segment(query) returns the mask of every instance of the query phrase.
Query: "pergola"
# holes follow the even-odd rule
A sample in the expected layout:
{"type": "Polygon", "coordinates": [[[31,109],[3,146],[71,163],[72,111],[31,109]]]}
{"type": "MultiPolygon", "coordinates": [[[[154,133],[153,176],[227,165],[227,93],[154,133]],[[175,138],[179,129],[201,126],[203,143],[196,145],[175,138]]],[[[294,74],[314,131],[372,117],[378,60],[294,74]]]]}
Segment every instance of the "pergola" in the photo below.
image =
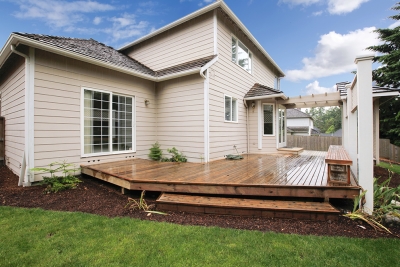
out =
{"type": "Polygon", "coordinates": [[[337,86],[338,92],[294,97],[289,98],[285,100],[278,100],[279,104],[285,105],[288,108],[304,108],[334,106],[340,106],[342,111],[342,144],[349,154],[353,162],[351,169],[359,184],[366,192],[364,210],[371,214],[373,210],[373,172],[374,160],[379,164],[379,110],[380,98],[399,97],[399,89],[393,89],[378,87],[374,87],[372,81],[372,60],[375,55],[359,56],[354,60],[357,67],[357,73],[352,82],[338,83],[337,86]]]}

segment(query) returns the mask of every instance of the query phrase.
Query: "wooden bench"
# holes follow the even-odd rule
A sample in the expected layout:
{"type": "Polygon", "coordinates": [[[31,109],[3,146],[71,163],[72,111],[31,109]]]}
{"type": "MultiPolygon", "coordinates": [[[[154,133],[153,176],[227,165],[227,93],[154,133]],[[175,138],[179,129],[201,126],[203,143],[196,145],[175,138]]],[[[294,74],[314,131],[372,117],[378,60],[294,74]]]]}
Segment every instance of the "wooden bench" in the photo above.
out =
{"type": "Polygon", "coordinates": [[[331,145],[325,158],[325,161],[328,165],[328,184],[337,183],[350,184],[350,166],[352,165],[352,161],[346,150],[345,150],[343,146],[331,145]]]}

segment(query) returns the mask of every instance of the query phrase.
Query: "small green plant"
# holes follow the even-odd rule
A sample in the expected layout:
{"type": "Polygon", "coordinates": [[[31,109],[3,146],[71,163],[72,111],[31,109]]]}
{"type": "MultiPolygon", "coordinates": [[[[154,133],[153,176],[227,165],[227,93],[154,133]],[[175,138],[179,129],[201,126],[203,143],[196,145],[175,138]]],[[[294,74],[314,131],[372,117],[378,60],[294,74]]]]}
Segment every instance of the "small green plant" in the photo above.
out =
{"type": "Polygon", "coordinates": [[[47,185],[43,193],[49,193],[53,192],[55,193],[64,190],[71,189],[75,189],[81,181],[80,179],[75,176],[76,171],[80,170],[80,168],[76,168],[74,164],[68,163],[66,161],[60,162],[62,163],[56,162],[50,163],[48,168],[44,167],[32,168],[31,170],[32,172],[49,173],[50,177],[43,176],[43,181],[39,182],[40,185],[47,185]],[[64,175],[57,176],[56,173],[60,173],[60,172],[64,175]]]}
{"type": "Polygon", "coordinates": [[[389,187],[390,182],[392,173],[393,172],[389,171],[390,175],[389,178],[380,184],[378,184],[378,179],[374,178],[374,216],[381,221],[384,215],[390,212],[399,213],[400,207],[396,203],[400,202],[400,186],[393,188],[389,187]]]}
{"type": "Polygon", "coordinates": [[[145,200],[144,198],[145,194],[145,190],[143,190],[139,199],[128,198],[128,202],[125,208],[133,210],[139,209],[137,210],[142,210],[149,214],[154,214],[167,215],[169,214],[157,211],[153,211],[150,209],[154,208],[154,205],[148,205],[145,200]]]}
{"type": "Polygon", "coordinates": [[[171,154],[172,154],[171,158],[170,159],[171,162],[187,162],[187,158],[174,147],[170,149],[167,149],[167,151],[171,154]]]}
{"type": "Polygon", "coordinates": [[[162,151],[158,142],[154,143],[150,149],[149,158],[156,161],[161,161],[163,157],[163,155],[162,151]]]}

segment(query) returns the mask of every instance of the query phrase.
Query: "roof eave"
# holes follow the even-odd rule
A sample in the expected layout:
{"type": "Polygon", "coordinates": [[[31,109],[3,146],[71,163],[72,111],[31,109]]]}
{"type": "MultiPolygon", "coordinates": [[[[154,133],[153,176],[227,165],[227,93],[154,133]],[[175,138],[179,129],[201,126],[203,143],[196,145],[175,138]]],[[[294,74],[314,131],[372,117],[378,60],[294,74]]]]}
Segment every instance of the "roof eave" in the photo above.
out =
{"type": "Polygon", "coordinates": [[[272,64],[277,70],[280,74],[279,77],[284,77],[285,75],[283,71],[261,45],[240,20],[226,4],[222,1],[217,1],[213,3],[186,16],[171,23],[155,31],[132,42],[118,49],[118,51],[124,50],[132,46],[142,42],[183,23],[208,12],[220,6],[231,18],[256,46],[262,53],[272,64]]]}
{"type": "Polygon", "coordinates": [[[283,99],[284,100],[286,100],[288,98],[285,94],[281,93],[277,94],[267,95],[261,96],[249,97],[245,97],[244,100],[255,100],[270,99],[279,97],[283,99]]]}

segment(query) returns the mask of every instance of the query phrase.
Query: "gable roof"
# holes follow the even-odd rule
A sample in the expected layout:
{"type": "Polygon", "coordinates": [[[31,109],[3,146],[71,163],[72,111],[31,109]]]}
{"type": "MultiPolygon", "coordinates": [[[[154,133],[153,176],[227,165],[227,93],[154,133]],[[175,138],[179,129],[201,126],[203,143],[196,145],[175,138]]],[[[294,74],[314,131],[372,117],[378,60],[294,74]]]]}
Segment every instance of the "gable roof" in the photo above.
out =
{"type": "Polygon", "coordinates": [[[267,96],[277,97],[281,97],[284,98],[286,97],[282,91],[257,83],[255,83],[251,89],[247,92],[244,98],[247,100],[256,99],[269,98],[271,98],[267,96]]]}
{"type": "Polygon", "coordinates": [[[0,69],[12,52],[11,46],[22,44],[72,58],[118,71],[153,81],[161,81],[195,73],[200,73],[201,68],[213,60],[216,56],[211,56],[205,57],[157,71],[155,71],[136,60],[112,48],[92,39],[87,39],[71,38],[55,36],[14,32],[10,36],[6,44],[0,52],[0,69]]]}
{"type": "Polygon", "coordinates": [[[275,67],[279,73],[280,78],[286,76],[278,65],[256,39],[240,20],[224,2],[223,0],[216,0],[215,2],[200,9],[173,22],[138,39],[118,49],[118,51],[122,51],[130,47],[140,43],[155,36],[175,27],[197,17],[215,9],[219,8],[223,10],[237,25],[244,33],[254,44],[260,51],[271,63],[275,67]]]}
{"type": "Polygon", "coordinates": [[[258,83],[255,83],[251,89],[246,93],[245,98],[252,97],[269,95],[276,94],[284,93],[283,92],[272,88],[258,83]]]}
{"type": "Polygon", "coordinates": [[[127,56],[123,54],[111,47],[97,41],[93,39],[84,39],[63,37],[46,35],[38,34],[34,34],[14,32],[14,34],[26,37],[33,40],[79,54],[103,61],[104,62],[118,66],[125,67],[146,74],[150,75],[154,75],[154,71],[138,61],[127,56]]]}
{"type": "Polygon", "coordinates": [[[308,118],[312,119],[312,117],[308,114],[298,109],[288,109],[286,110],[287,114],[287,118],[293,119],[300,118],[308,118]]]}

